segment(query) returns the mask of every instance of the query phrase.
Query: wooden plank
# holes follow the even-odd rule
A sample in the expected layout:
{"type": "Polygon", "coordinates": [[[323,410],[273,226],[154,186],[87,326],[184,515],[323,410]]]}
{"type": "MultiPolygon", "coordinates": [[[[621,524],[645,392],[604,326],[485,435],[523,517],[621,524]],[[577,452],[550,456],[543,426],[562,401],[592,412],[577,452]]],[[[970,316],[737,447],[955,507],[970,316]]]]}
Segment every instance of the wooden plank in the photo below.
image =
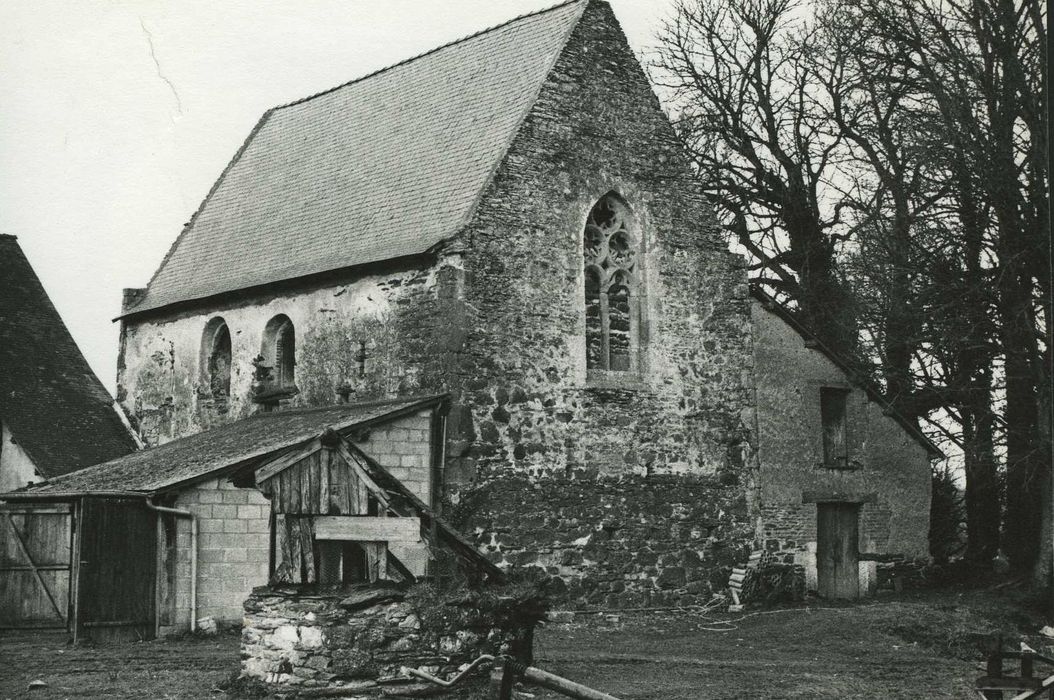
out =
{"type": "Polygon", "coordinates": [[[302,448],[286,453],[258,468],[255,473],[255,480],[258,485],[271,478],[322,448],[321,442],[317,437],[302,448]]]}
{"type": "Polygon", "coordinates": [[[72,634],[74,644],[78,643],[81,637],[80,612],[80,606],[82,541],[81,535],[83,528],[83,507],[84,499],[80,498],[75,512],[71,516],[71,556],[69,622],[68,626],[72,634]]]}
{"type": "Polygon", "coordinates": [[[403,580],[412,583],[417,581],[416,577],[391,550],[386,549],[387,565],[389,569],[394,571],[400,575],[403,580]]]}
{"type": "Polygon", "coordinates": [[[288,543],[290,547],[290,552],[291,582],[296,583],[303,583],[303,561],[301,543],[299,517],[286,517],[286,528],[288,543]]]}
{"type": "Polygon", "coordinates": [[[303,559],[304,573],[306,583],[316,583],[316,572],[317,568],[315,564],[312,519],[308,517],[299,518],[301,545],[301,551],[303,559]]]}
{"type": "Polygon", "coordinates": [[[50,588],[47,584],[43,576],[37,568],[33,558],[25,541],[22,534],[16,526],[12,517],[11,513],[6,513],[6,519],[10,528],[14,535],[21,550],[41,587],[46,594],[54,610],[61,620],[66,620],[67,612],[60,608],[50,588]]]}
{"type": "Polygon", "coordinates": [[[319,516],[314,518],[315,536],[317,540],[337,540],[403,542],[415,543],[421,541],[421,519],[414,517],[331,516],[319,516]]]}
{"type": "Polygon", "coordinates": [[[337,447],[338,452],[362,483],[368,488],[371,495],[386,509],[390,508],[390,503],[386,492],[379,486],[359,463],[349,450],[346,442],[342,439],[340,443],[337,447]]]}
{"type": "Polygon", "coordinates": [[[317,512],[324,515],[331,513],[330,494],[330,484],[329,473],[332,450],[331,448],[324,448],[317,453],[318,463],[318,473],[319,477],[318,492],[318,499],[319,507],[317,512]]]}
{"type": "Polygon", "coordinates": [[[387,579],[387,545],[383,542],[363,542],[361,545],[366,553],[369,582],[373,583],[379,580],[387,579]]]}
{"type": "Polygon", "coordinates": [[[9,503],[7,504],[0,504],[0,513],[41,514],[69,514],[71,511],[71,505],[66,503],[42,505],[34,505],[9,503]]]}
{"type": "MultiPolygon", "coordinates": [[[[455,552],[472,561],[494,580],[501,581],[505,578],[504,572],[480,553],[477,549],[398,480],[393,477],[389,477],[393,488],[416,510],[429,527],[428,531],[438,531],[438,536],[455,552]]],[[[348,442],[343,437],[339,449],[344,459],[362,469],[351,453],[348,442]]],[[[353,448],[372,469],[386,475],[381,465],[357,448],[353,448]]]]}

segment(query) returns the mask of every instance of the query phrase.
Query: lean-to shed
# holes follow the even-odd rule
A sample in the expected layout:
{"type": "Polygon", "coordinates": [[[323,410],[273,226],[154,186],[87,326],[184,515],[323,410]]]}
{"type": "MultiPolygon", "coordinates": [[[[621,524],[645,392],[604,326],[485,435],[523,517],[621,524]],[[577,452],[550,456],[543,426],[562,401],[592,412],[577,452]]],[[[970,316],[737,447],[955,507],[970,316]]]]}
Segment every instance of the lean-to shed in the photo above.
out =
{"type": "Polygon", "coordinates": [[[446,404],[444,396],[425,397],[261,414],[82,470],[29,488],[0,495],[0,562],[0,626],[21,627],[43,624],[68,628],[76,636],[142,638],[186,628],[202,616],[229,621],[241,620],[241,603],[254,586],[273,582],[310,583],[414,578],[426,575],[438,544],[478,572],[495,578],[501,574],[431,510],[443,466],[437,443],[441,438],[446,404]]]}

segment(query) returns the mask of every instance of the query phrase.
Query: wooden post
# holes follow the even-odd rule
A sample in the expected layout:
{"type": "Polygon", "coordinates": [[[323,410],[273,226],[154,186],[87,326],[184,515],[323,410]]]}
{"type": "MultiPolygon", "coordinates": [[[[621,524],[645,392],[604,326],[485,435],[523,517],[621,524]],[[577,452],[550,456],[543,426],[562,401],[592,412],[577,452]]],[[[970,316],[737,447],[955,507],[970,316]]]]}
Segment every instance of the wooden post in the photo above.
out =
{"type": "Polygon", "coordinates": [[[515,674],[510,664],[510,660],[506,657],[503,661],[501,673],[501,681],[498,696],[498,700],[512,700],[512,693],[515,680],[515,674]]]}
{"type": "Polygon", "coordinates": [[[1030,652],[1023,652],[1021,656],[1021,678],[1026,679],[1031,679],[1034,675],[1034,653],[1030,652]]]}

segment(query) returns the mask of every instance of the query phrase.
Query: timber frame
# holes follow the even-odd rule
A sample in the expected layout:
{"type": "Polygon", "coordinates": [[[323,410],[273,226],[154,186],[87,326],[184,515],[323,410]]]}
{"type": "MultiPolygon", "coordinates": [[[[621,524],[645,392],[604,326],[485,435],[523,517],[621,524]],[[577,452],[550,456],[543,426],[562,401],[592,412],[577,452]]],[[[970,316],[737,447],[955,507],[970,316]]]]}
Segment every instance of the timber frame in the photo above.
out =
{"type": "Polygon", "coordinates": [[[318,542],[337,540],[357,543],[366,553],[366,576],[370,582],[397,575],[403,581],[413,582],[416,578],[388,546],[389,542],[406,541],[409,527],[415,529],[430,551],[430,560],[440,548],[451,551],[470,578],[501,582],[505,575],[398,479],[334,429],[326,428],[319,436],[291,449],[252,470],[255,486],[271,501],[272,542],[273,552],[272,583],[305,584],[321,583],[318,542]]]}

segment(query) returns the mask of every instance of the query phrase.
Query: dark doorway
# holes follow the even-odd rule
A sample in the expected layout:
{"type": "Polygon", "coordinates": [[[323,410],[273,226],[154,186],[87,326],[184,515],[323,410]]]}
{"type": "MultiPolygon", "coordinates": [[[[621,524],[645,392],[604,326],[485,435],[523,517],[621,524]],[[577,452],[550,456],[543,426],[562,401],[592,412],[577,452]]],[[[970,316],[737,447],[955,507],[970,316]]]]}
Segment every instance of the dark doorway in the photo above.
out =
{"type": "Polygon", "coordinates": [[[858,538],[859,503],[818,503],[817,508],[817,557],[818,593],[821,597],[835,599],[854,599],[859,597],[858,538]]]}

